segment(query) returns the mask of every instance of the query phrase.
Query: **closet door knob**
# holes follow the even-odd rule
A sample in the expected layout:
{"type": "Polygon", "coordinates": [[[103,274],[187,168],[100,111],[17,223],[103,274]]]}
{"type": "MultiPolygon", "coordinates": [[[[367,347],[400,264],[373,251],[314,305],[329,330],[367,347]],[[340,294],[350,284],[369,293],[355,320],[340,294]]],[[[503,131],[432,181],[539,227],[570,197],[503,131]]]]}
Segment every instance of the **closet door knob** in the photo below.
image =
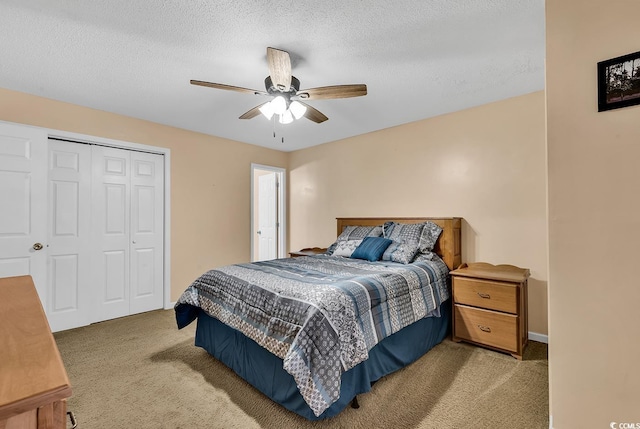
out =
{"type": "Polygon", "coordinates": [[[36,243],[33,245],[33,249],[37,251],[41,250],[43,247],[44,246],[40,243],[36,243]]]}

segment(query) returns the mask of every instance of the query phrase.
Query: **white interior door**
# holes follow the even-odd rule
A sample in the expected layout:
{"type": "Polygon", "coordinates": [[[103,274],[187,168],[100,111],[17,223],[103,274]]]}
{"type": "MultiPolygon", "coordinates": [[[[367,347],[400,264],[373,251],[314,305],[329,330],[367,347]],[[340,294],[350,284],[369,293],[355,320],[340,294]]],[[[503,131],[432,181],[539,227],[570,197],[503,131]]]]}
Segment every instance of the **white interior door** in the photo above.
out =
{"type": "Polygon", "coordinates": [[[162,155],[137,152],[131,152],[131,237],[130,310],[131,314],[162,308],[163,304],[163,236],[164,218],[163,214],[164,204],[164,160],[162,155]]]}
{"type": "Polygon", "coordinates": [[[48,258],[47,293],[47,303],[45,308],[51,329],[55,331],[86,325],[91,322],[92,287],[91,267],[91,145],[49,140],[48,147],[48,227],[47,254],[48,258]]]}
{"type": "Polygon", "coordinates": [[[258,260],[269,260],[277,258],[277,223],[278,215],[277,210],[278,206],[277,201],[277,176],[275,171],[258,177],[259,186],[258,209],[259,217],[258,246],[259,244],[258,260]]]}
{"type": "Polygon", "coordinates": [[[38,129],[8,124],[0,124],[0,277],[6,277],[22,275],[31,275],[44,307],[46,292],[46,225],[47,202],[46,195],[46,158],[47,138],[46,133],[38,129]]]}
{"type": "Polygon", "coordinates": [[[92,146],[92,226],[93,238],[92,267],[93,285],[95,296],[95,312],[93,321],[101,321],[129,315],[130,277],[130,237],[130,164],[131,152],[124,150],[99,146],[92,146]]]}
{"type": "Polygon", "coordinates": [[[92,212],[94,236],[93,267],[92,272],[95,277],[98,309],[95,320],[106,320],[131,314],[162,308],[164,299],[164,157],[160,155],[92,145],[93,173],[92,212]]]}

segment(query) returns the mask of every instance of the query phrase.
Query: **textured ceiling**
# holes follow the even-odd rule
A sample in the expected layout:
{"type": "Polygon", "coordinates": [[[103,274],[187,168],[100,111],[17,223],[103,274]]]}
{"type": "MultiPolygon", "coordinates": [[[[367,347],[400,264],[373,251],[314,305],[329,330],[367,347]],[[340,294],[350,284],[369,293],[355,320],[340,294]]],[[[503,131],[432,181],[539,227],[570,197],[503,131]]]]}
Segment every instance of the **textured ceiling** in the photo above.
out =
{"type": "Polygon", "coordinates": [[[288,151],[320,144],[539,90],[544,88],[544,0],[500,0],[302,1],[109,0],[105,1],[67,0],[0,0],[0,53],[0,87],[28,93],[266,147],[288,151]],[[189,85],[190,78],[262,90],[267,73],[266,46],[289,51],[294,75],[301,80],[301,89],[329,85],[363,83],[369,87],[365,97],[307,102],[330,118],[320,125],[303,118],[288,125],[275,125],[261,116],[248,120],[237,119],[242,113],[269,99],[264,96],[239,93],[189,85]]]}

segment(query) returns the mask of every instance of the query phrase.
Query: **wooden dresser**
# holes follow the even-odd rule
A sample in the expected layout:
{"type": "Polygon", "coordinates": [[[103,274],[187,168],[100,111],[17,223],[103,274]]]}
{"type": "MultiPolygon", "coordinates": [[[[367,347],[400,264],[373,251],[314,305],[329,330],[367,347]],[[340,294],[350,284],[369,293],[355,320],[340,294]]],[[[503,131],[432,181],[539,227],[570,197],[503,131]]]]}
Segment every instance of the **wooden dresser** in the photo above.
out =
{"type": "Polygon", "coordinates": [[[493,265],[485,263],[464,264],[458,269],[451,272],[454,310],[453,315],[453,341],[466,341],[509,353],[520,361],[528,340],[527,285],[530,270],[508,265],[493,265]]]}
{"type": "Polygon", "coordinates": [[[57,429],[66,428],[66,399],[71,396],[71,388],[67,374],[31,277],[26,275],[21,277],[0,278],[0,429],[57,429]]]}

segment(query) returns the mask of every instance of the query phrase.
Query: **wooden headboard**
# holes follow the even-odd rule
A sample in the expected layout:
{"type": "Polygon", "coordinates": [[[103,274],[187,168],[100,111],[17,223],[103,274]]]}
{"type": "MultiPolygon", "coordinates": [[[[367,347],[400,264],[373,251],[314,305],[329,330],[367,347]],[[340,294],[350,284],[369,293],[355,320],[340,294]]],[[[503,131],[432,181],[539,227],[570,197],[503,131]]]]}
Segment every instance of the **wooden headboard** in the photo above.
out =
{"type": "Polygon", "coordinates": [[[377,226],[389,221],[401,223],[420,223],[430,221],[435,223],[440,226],[443,230],[435,246],[434,250],[444,261],[451,270],[458,268],[461,264],[461,222],[462,218],[457,217],[439,218],[422,217],[408,218],[389,218],[379,217],[373,218],[370,217],[366,218],[337,218],[337,235],[340,235],[346,226],[377,226]]]}

